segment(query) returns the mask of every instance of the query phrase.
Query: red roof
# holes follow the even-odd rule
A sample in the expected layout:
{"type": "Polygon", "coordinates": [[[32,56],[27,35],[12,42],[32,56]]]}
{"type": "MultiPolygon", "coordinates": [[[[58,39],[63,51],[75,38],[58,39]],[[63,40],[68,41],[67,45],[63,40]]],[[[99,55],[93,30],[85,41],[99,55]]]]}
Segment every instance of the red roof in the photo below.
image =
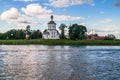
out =
{"type": "Polygon", "coordinates": [[[97,36],[91,35],[87,35],[86,38],[88,40],[94,40],[92,39],[97,40],[104,40],[105,38],[105,36],[97,36]]]}

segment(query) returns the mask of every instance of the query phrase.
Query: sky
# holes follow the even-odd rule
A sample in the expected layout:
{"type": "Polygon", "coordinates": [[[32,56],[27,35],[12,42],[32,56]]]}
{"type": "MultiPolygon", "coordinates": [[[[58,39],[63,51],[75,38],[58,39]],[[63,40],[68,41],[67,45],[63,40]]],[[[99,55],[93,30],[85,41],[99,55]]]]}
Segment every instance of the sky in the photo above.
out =
{"type": "Polygon", "coordinates": [[[54,20],[56,23],[58,28],[62,22],[68,26],[71,24],[69,23],[74,24],[84,25],[87,27],[88,31],[88,33],[92,30],[94,30],[98,35],[102,35],[113,34],[118,38],[120,38],[120,17],[119,19],[120,11],[120,0],[0,0],[0,32],[4,32],[7,31],[11,29],[26,29],[24,28],[28,25],[30,25],[32,30],[36,30],[39,29],[42,31],[45,29],[47,29],[47,24],[50,20],[50,15],[52,15],[54,16],[54,20]]]}

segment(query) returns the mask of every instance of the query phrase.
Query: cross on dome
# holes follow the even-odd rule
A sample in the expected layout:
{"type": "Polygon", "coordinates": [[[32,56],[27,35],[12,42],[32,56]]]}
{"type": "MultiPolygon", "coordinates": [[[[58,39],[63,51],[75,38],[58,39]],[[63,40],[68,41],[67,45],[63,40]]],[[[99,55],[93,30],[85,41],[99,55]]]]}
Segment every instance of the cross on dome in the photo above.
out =
{"type": "Polygon", "coordinates": [[[51,15],[51,21],[53,21],[53,15],[51,15]]]}

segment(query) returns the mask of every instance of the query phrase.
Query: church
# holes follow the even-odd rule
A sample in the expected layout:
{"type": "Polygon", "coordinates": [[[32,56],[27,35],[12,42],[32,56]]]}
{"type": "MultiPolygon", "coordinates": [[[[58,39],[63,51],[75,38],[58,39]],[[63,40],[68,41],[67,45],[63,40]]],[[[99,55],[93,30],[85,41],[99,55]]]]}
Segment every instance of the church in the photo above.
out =
{"type": "Polygon", "coordinates": [[[48,29],[43,32],[43,39],[59,39],[59,33],[57,29],[56,28],[56,24],[53,20],[53,15],[51,15],[51,21],[48,22],[48,29]]]}

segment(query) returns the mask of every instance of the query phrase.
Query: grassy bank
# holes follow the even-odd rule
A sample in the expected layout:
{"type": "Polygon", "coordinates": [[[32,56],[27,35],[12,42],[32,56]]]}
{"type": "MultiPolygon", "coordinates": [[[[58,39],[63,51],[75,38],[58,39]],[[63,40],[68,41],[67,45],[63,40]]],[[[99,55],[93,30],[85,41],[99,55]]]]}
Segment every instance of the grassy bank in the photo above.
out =
{"type": "Polygon", "coordinates": [[[72,40],[45,40],[39,39],[41,40],[37,39],[35,40],[0,40],[0,44],[3,45],[1,44],[10,45],[21,45],[34,44],[49,45],[120,45],[120,40],[74,40],[76,41],[72,40]]]}

